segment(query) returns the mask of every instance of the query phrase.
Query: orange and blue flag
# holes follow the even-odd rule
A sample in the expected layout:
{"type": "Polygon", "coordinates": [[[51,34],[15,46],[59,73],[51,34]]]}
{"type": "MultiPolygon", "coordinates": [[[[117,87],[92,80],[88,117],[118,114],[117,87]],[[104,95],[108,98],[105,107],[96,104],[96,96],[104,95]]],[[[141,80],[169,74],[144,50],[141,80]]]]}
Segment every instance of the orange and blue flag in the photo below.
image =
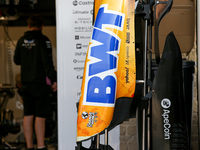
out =
{"type": "Polygon", "coordinates": [[[123,97],[133,97],[134,95],[136,80],[135,51],[135,28],[134,26],[135,16],[134,12],[135,8],[135,0],[102,0],[96,17],[93,30],[89,44],[86,58],[83,78],[82,82],[81,95],[79,103],[77,123],[77,142],[81,141],[86,140],[98,134],[107,128],[112,120],[115,104],[116,99],[123,97]]]}

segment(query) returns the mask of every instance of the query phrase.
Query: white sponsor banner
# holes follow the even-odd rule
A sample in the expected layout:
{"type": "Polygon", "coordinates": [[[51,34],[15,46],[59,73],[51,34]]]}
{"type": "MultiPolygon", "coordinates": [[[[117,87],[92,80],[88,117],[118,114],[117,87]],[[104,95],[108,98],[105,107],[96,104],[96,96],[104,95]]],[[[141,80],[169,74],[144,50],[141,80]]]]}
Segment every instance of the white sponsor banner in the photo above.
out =
{"type": "MultiPolygon", "coordinates": [[[[58,77],[58,144],[59,150],[64,150],[68,149],[72,150],[75,149],[76,143],[76,131],[77,111],[76,104],[79,100],[81,92],[81,85],[83,76],[84,66],[89,41],[93,27],[92,28],[93,10],[93,0],[56,0],[56,19],[57,41],[57,65],[58,77]]],[[[109,132],[109,143],[115,150],[119,150],[119,127],[116,127],[113,131],[109,132]]],[[[87,142],[82,145],[88,146],[90,144],[87,142]]],[[[100,139],[103,140],[103,138],[100,139]]]]}

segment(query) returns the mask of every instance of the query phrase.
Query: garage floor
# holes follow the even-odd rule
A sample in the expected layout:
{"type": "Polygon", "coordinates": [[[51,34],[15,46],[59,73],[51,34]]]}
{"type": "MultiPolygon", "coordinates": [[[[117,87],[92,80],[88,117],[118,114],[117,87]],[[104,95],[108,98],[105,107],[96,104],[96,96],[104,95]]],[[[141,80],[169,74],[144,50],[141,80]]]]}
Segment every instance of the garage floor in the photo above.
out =
{"type": "MultiPolygon", "coordinates": [[[[12,145],[14,147],[10,149],[17,150],[26,150],[26,148],[25,144],[20,144],[22,145],[14,145],[16,146],[12,145]]],[[[57,144],[47,144],[49,145],[45,145],[47,146],[48,150],[58,150],[58,148],[57,144]]],[[[8,150],[8,148],[2,145],[0,146],[0,150],[8,150]]],[[[35,145],[35,147],[36,147],[36,146],[35,145]]]]}
{"type": "MultiPolygon", "coordinates": [[[[3,142],[1,143],[0,144],[0,150],[6,150],[10,149],[17,150],[26,150],[26,143],[25,142],[17,143],[7,143],[3,142]],[[9,145],[13,147],[11,148],[10,148],[7,146],[5,145],[9,145]]],[[[48,150],[58,150],[58,146],[57,142],[52,142],[46,141],[45,144],[47,146],[48,150]]],[[[37,147],[36,143],[34,147],[36,148],[37,147]]]]}

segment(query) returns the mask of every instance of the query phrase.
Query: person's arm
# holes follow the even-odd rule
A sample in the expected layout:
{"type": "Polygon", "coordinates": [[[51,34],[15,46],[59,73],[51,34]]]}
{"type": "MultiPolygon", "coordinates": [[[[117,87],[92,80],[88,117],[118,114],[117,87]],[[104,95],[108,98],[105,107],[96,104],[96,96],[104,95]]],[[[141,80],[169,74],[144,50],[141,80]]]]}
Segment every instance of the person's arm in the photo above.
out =
{"type": "Polygon", "coordinates": [[[51,87],[53,91],[53,92],[57,91],[57,82],[54,82],[51,86],[51,87]]]}
{"type": "Polygon", "coordinates": [[[44,38],[41,42],[40,46],[42,59],[46,75],[51,81],[52,83],[52,87],[53,91],[56,91],[57,89],[57,73],[54,68],[52,56],[52,49],[50,40],[47,37],[45,40],[44,38]]]}
{"type": "Polygon", "coordinates": [[[16,48],[14,54],[14,61],[16,65],[21,65],[21,47],[20,42],[21,44],[20,40],[21,42],[21,38],[17,43],[16,48]]]}

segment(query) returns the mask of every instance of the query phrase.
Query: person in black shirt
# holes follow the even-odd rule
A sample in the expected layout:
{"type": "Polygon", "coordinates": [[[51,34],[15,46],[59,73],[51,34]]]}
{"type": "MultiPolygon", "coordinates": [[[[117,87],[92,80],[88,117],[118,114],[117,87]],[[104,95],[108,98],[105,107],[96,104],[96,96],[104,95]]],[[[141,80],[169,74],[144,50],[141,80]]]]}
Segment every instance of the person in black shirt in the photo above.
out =
{"type": "Polygon", "coordinates": [[[52,58],[52,49],[50,40],[46,36],[42,34],[42,30],[44,22],[42,17],[38,15],[33,15],[27,20],[30,31],[25,32],[23,36],[18,40],[14,55],[14,61],[16,65],[21,65],[21,74],[22,92],[22,96],[24,104],[24,114],[23,125],[24,133],[28,150],[34,150],[33,139],[32,140],[33,134],[33,122],[36,124],[34,124],[37,141],[37,149],[46,150],[44,141],[45,129],[45,119],[48,115],[51,107],[51,103],[49,98],[50,94],[50,90],[57,91],[57,73],[54,68],[52,58]],[[48,86],[47,83],[47,79],[48,81],[48,86]]]}

